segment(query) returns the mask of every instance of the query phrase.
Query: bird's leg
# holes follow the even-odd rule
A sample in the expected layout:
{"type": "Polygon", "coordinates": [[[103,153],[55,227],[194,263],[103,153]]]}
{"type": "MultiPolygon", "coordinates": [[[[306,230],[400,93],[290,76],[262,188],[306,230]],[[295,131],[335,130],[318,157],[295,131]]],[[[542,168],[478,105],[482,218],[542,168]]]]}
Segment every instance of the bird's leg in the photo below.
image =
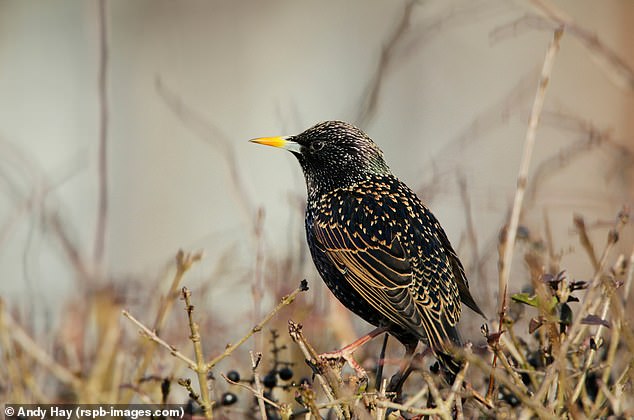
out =
{"type": "Polygon", "coordinates": [[[383,370],[385,362],[385,355],[388,341],[389,337],[389,334],[386,334],[382,345],[375,376],[375,387],[377,391],[381,390],[383,374],[383,370]]]}
{"type": "Polygon", "coordinates": [[[320,354],[319,358],[323,360],[342,359],[346,361],[361,377],[367,377],[365,370],[352,357],[354,352],[360,347],[377,336],[387,331],[388,327],[377,327],[377,328],[348,345],[339,350],[320,354]]]}
{"type": "Polygon", "coordinates": [[[398,372],[393,375],[390,380],[387,390],[389,392],[393,392],[397,394],[400,394],[403,385],[405,381],[412,372],[412,361],[414,352],[416,348],[416,344],[411,345],[406,345],[406,352],[403,358],[398,372]]]}

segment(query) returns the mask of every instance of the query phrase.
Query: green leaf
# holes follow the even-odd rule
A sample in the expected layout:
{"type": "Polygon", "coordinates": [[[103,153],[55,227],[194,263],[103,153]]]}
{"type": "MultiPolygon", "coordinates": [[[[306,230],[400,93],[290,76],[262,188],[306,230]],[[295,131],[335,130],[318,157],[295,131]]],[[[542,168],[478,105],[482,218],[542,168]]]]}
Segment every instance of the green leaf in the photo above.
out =
{"type": "MultiPolygon", "coordinates": [[[[539,298],[535,295],[530,295],[527,293],[518,293],[511,296],[511,299],[517,302],[525,304],[534,307],[539,307],[540,303],[539,298]]],[[[558,303],[557,297],[552,296],[548,302],[546,302],[545,306],[548,311],[552,311],[558,303]]]]}
{"type": "Polygon", "coordinates": [[[536,296],[537,295],[530,295],[527,293],[516,293],[511,296],[511,299],[514,301],[525,304],[530,306],[537,307],[538,305],[538,300],[536,296]]]}

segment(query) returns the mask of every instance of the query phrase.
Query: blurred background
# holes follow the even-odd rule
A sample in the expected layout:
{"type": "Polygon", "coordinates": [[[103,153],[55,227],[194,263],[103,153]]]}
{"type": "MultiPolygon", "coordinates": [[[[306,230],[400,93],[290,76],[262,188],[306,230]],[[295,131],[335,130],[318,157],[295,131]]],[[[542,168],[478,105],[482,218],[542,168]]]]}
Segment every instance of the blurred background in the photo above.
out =
{"type": "MultiPolygon", "coordinates": [[[[521,222],[523,237],[546,241],[572,278],[586,279],[593,275],[592,264],[581,249],[572,216],[582,215],[597,252],[602,249],[607,229],[622,206],[634,204],[634,1],[624,0],[509,1],[505,0],[349,1],[176,1],[172,0],[36,1],[1,0],[0,7],[0,294],[8,311],[45,346],[60,331],[90,319],[90,309],[80,305],[107,290],[120,306],[135,308],[139,319],[168,286],[177,249],[202,250],[206,257],[189,272],[184,284],[193,289],[201,322],[225,327],[234,322],[239,326],[209,340],[207,349],[219,349],[238,337],[305,277],[312,289],[300,297],[301,305],[327,317],[341,316],[308,257],[303,231],[304,179],[292,155],[247,143],[252,137],[298,133],[320,121],[336,118],[357,124],[380,145],[392,170],[418,193],[441,221],[468,271],[474,296],[492,318],[497,304],[497,243],[512,203],[528,120],[544,56],[555,27],[568,23],[554,67],[537,136],[521,222]]],[[[510,291],[518,291],[527,285],[527,270],[520,256],[513,263],[510,291]]],[[[481,321],[465,309],[464,335],[477,340],[481,321]]],[[[629,227],[617,249],[629,258],[634,240],[629,227]]],[[[306,333],[317,335],[323,326],[306,324],[306,333]]],[[[359,334],[369,326],[350,319],[359,334]]],[[[347,335],[333,333],[335,345],[347,335]]]]}

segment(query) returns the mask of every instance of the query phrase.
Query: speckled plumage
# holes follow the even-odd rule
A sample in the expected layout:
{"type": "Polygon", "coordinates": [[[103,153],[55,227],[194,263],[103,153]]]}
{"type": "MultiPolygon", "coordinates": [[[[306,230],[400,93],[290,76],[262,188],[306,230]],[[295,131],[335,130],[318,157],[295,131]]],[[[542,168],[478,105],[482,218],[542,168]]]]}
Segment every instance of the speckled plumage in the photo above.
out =
{"type": "Polygon", "coordinates": [[[308,244],[317,269],[331,291],[349,309],[373,325],[389,327],[390,333],[411,349],[421,339],[429,344],[450,374],[455,374],[459,366],[445,352],[450,344],[461,345],[461,339],[456,328],[461,312],[461,301],[477,312],[483,314],[470,294],[464,270],[439,222],[412,190],[394,176],[383,159],[383,154],[373,141],[360,130],[345,122],[329,121],[317,125],[296,136],[285,138],[301,165],[307,182],[308,196],[305,225],[308,244]]]}

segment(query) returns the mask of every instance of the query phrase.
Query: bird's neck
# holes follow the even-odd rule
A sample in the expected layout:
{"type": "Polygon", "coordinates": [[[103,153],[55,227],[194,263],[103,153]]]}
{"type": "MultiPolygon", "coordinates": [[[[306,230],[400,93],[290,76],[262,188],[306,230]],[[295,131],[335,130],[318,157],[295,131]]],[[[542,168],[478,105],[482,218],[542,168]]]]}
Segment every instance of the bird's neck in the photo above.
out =
{"type": "Polygon", "coordinates": [[[348,189],[352,188],[361,182],[374,178],[380,177],[391,176],[391,172],[389,170],[382,173],[369,172],[363,173],[338,174],[341,176],[327,176],[330,174],[321,174],[315,173],[309,174],[305,174],[306,178],[307,191],[308,195],[308,201],[315,201],[325,195],[340,189],[348,189]]]}

